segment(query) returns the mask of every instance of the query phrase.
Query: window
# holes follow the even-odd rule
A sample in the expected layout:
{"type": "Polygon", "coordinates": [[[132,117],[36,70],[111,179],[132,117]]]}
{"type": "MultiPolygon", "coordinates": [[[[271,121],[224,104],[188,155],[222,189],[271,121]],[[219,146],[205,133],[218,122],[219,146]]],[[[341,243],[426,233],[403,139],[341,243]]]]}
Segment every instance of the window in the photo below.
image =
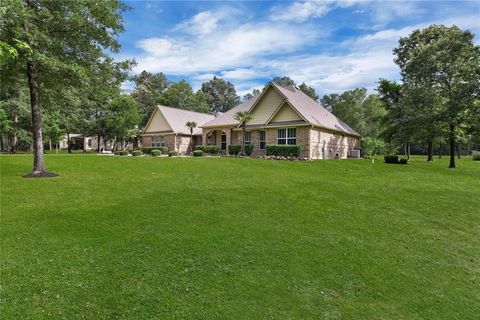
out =
{"type": "Polygon", "coordinates": [[[226,150],[226,134],[223,132],[222,131],[221,138],[221,150],[226,150]]]}
{"type": "Polygon", "coordinates": [[[277,144],[282,145],[287,145],[285,144],[291,145],[295,145],[296,143],[296,128],[283,128],[277,130],[277,144]]]}
{"type": "Polygon", "coordinates": [[[245,144],[251,144],[251,132],[245,132],[244,138],[245,144]]]}
{"type": "Polygon", "coordinates": [[[264,131],[259,131],[259,148],[260,150],[264,150],[265,148],[265,142],[266,132],[264,131]]]}
{"type": "Polygon", "coordinates": [[[163,136],[156,136],[152,137],[152,139],[151,146],[153,147],[157,147],[164,146],[165,144],[163,140],[163,136]]]}

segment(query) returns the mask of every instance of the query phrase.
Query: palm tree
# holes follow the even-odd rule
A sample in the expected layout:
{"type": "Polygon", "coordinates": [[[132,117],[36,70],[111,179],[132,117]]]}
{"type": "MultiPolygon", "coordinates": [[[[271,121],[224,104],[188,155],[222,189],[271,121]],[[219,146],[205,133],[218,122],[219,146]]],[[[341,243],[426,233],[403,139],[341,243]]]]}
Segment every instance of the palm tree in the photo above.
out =
{"type": "Polygon", "coordinates": [[[190,131],[190,135],[191,141],[190,139],[192,146],[192,153],[193,151],[193,146],[194,148],[193,141],[193,132],[194,128],[198,127],[197,126],[197,123],[194,121],[189,121],[186,123],[186,127],[188,127],[190,131]]]}
{"type": "Polygon", "coordinates": [[[242,127],[243,134],[242,145],[242,154],[245,155],[245,138],[246,122],[247,122],[252,119],[252,114],[247,111],[240,111],[235,114],[234,119],[240,122],[240,124],[242,127]]]}

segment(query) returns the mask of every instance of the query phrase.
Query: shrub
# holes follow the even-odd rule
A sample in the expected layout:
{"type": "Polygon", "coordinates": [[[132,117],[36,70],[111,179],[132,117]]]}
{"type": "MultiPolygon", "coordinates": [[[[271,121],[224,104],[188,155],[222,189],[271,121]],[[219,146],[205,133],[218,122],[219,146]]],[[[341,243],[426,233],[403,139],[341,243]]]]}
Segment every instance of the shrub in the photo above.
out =
{"type": "Polygon", "coordinates": [[[202,157],[203,155],[203,151],[201,150],[194,150],[193,152],[193,156],[196,157],[202,157]]]}
{"type": "Polygon", "coordinates": [[[133,152],[132,150],[132,155],[135,156],[141,156],[142,155],[142,151],[138,150],[134,150],[133,152]]]}
{"type": "Polygon", "coordinates": [[[214,145],[208,145],[206,146],[205,147],[203,151],[204,151],[204,152],[209,154],[214,155],[218,154],[220,150],[218,146],[214,145]]]}
{"type": "Polygon", "coordinates": [[[198,145],[193,148],[194,151],[199,150],[203,152],[205,152],[205,147],[207,146],[203,145],[198,145]]]}
{"type": "Polygon", "coordinates": [[[253,153],[254,147],[252,144],[245,144],[245,149],[244,151],[247,156],[249,156],[253,153]]]}
{"type": "Polygon", "coordinates": [[[385,158],[384,159],[385,163],[388,163],[395,164],[399,163],[399,159],[398,158],[400,157],[391,155],[387,155],[383,157],[385,158]]]}
{"type": "Polygon", "coordinates": [[[408,162],[408,160],[404,158],[403,158],[399,160],[399,164],[407,164],[408,162]]]}
{"type": "Polygon", "coordinates": [[[241,145],[235,144],[233,144],[228,146],[228,150],[230,155],[238,155],[240,153],[241,149],[241,145]]]}
{"type": "Polygon", "coordinates": [[[114,156],[115,155],[119,155],[117,156],[121,155],[121,151],[113,151],[114,156]]]}
{"type": "Polygon", "coordinates": [[[154,150],[159,150],[161,153],[166,154],[168,153],[168,148],[166,147],[143,147],[140,149],[143,153],[148,154],[149,154],[154,150]]]}
{"type": "Polygon", "coordinates": [[[171,157],[178,155],[177,154],[177,152],[173,150],[172,150],[168,152],[168,156],[171,157]]]}
{"type": "Polygon", "coordinates": [[[153,150],[151,150],[151,155],[154,156],[160,156],[162,154],[161,150],[155,149],[153,150]]]}
{"type": "Polygon", "coordinates": [[[295,157],[299,157],[301,149],[301,145],[266,145],[265,150],[266,148],[266,155],[269,156],[277,156],[288,157],[292,156],[295,157]]]}
{"type": "Polygon", "coordinates": [[[128,156],[129,154],[128,150],[123,150],[119,152],[119,155],[122,156],[128,156]]]}
{"type": "Polygon", "coordinates": [[[480,161],[480,151],[475,151],[474,153],[473,151],[472,158],[475,162],[476,161],[480,161]]]}

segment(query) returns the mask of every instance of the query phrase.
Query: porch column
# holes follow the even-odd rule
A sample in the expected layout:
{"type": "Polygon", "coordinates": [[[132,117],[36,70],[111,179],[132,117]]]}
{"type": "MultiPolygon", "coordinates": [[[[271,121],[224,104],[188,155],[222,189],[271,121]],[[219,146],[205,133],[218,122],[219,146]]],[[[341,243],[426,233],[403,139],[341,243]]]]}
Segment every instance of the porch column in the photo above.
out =
{"type": "Polygon", "coordinates": [[[226,148],[225,152],[227,152],[224,154],[229,155],[228,148],[231,143],[231,137],[232,129],[227,129],[225,130],[226,134],[226,148]]]}
{"type": "Polygon", "coordinates": [[[206,145],[207,143],[207,131],[206,129],[202,129],[202,145],[206,145]]]}

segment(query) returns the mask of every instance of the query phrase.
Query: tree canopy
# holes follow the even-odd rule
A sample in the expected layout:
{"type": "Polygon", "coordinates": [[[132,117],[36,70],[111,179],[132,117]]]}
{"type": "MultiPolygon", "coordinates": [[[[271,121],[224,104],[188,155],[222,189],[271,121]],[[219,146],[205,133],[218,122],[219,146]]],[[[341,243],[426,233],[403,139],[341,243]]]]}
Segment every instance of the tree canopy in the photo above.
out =
{"type": "Polygon", "coordinates": [[[225,112],[231,109],[237,105],[240,101],[240,97],[236,93],[235,86],[231,83],[215,76],[214,75],[213,79],[206,82],[201,85],[201,90],[205,96],[207,102],[209,107],[210,113],[215,114],[221,112],[225,112]]]}

